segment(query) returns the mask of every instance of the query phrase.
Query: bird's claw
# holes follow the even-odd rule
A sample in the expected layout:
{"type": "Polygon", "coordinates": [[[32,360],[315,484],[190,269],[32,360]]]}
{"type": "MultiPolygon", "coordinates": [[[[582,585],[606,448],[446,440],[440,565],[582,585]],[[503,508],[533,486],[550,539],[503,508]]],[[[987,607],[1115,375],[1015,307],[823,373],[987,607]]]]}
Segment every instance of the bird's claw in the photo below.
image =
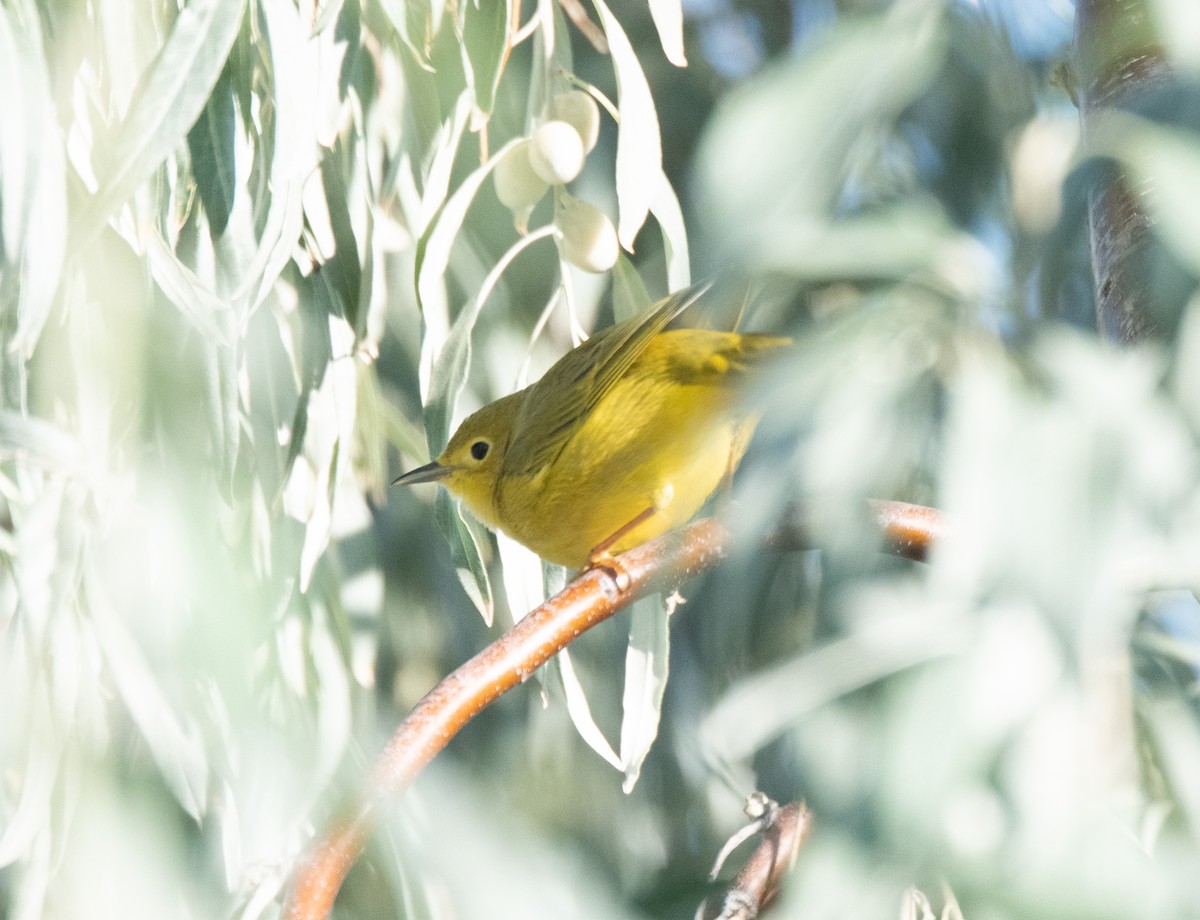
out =
{"type": "Polygon", "coordinates": [[[585,571],[596,570],[608,575],[615,586],[618,594],[623,593],[630,588],[632,581],[631,577],[615,556],[605,550],[594,554],[589,557],[585,571]]]}

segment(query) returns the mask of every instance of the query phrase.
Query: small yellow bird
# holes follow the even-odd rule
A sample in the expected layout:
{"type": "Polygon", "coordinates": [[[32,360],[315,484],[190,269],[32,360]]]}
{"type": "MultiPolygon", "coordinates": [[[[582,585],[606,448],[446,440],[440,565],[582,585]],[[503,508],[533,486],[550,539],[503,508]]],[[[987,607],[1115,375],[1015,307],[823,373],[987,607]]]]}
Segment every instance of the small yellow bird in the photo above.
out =
{"type": "Polygon", "coordinates": [[[485,406],[464,420],[439,458],[398,478],[394,484],[441,482],[487,525],[501,530],[547,560],[573,569],[602,565],[614,555],[686,523],[736,467],[759,416],[738,403],[738,384],[765,354],[790,343],[790,339],[688,328],[667,331],[665,327],[708,288],[703,284],[675,293],[643,314],[600,331],[561,358],[534,384],[485,406]]]}

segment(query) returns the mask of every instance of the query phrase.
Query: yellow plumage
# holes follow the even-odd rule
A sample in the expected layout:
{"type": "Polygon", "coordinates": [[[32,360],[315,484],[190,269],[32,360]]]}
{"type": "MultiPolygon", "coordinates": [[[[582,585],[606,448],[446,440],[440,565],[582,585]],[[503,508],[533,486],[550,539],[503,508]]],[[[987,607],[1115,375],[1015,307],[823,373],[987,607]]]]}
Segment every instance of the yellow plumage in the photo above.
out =
{"type": "Polygon", "coordinates": [[[537,383],[480,409],[463,422],[437,461],[399,478],[397,483],[440,481],[486,524],[502,530],[546,559],[575,569],[632,547],[687,522],[738,463],[757,419],[738,405],[738,382],[766,353],[788,343],[788,339],[696,329],[665,330],[665,326],[696,299],[702,289],[692,288],[669,297],[645,314],[607,328],[564,356],[537,383]]]}

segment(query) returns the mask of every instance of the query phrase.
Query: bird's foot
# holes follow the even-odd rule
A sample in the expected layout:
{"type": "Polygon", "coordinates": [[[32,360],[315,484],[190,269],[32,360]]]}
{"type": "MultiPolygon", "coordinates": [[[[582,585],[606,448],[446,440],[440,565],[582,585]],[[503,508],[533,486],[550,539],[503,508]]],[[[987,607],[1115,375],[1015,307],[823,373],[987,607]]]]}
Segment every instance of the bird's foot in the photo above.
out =
{"type": "Polygon", "coordinates": [[[623,593],[629,589],[632,580],[629,574],[614,555],[604,550],[595,551],[589,556],[585,571],[598,570],[606,574],[614,585],[618,594],[623,593]]]}

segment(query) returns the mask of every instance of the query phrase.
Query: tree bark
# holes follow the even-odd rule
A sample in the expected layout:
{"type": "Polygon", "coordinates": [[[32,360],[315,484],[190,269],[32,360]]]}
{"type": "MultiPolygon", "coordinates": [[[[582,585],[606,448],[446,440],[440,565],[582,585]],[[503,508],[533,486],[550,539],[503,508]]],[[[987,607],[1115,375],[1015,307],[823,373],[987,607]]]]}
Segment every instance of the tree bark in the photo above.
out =
{"type": "MultiPolygon", "coordinates": [[[[1145,339],[1162,337],[1166,331],[1153,309],[1146,283],[1146,260],[1152,240],[1152,222],[1144,203],[1146,187],[1133,185],[1128,175],[1118,168],[1109,171],[1089,195],[1089,225],[1098,327],[1102,335],[1118,344],[1129,345],[1145,339]]],[[[1075,28],[1076,80],[1084,141],[1088,136],[1090,123],[1106,108],[1128,107],[1135,97],[1170,78],[1145,0],[1077,0],[1075,28]]]]}

